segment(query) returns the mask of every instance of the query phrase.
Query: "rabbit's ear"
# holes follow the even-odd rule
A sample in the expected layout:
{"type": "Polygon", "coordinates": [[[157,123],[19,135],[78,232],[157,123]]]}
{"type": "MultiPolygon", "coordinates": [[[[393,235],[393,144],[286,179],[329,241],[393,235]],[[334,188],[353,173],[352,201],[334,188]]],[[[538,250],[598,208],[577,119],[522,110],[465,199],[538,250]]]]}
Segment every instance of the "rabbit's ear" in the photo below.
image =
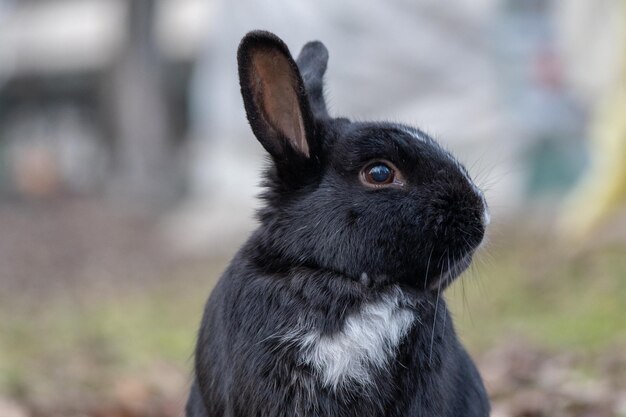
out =
{"type": "Polygon", "coordinates": [[[256,137],[277,162],[293,159],[294,154],[308,159],[312,154],[313,118],[303,81],[297,66],[290,54],[286,45],[276,36],[268,32],[255,31],[247,34],[241,42],[238,52],[238,64],[241,89],[248,120],[256,137]]]}
{"type": "Polygon", "coordinates": [[[328,51],[324,44],[318,41],[313,41],[307,43],[302,49],[297,59],[297,64],[299,68],[308,94],[311,107],[315,116],[322,118],[327,118],[328,116],[324,93],[323,79],[326,71],[329,57],[328,51]]]}

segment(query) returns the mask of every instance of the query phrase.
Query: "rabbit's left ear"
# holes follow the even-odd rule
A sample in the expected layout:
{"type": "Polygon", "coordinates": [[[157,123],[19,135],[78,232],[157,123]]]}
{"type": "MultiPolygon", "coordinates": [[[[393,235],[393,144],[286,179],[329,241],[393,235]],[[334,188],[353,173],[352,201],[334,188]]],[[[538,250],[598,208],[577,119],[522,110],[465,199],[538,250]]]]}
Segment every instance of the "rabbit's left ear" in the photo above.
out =
{"type": "Polygon", "coordinates": [[[306,91],[300,72],[287,47],[279,38],[269,32],[255,31],[247,34],[243,39],[238,50],[238,62],[240,85],[248,120],[256,137],[277,163],[303,157],[308,160],[314,152],[314,121],[306,91]]]}

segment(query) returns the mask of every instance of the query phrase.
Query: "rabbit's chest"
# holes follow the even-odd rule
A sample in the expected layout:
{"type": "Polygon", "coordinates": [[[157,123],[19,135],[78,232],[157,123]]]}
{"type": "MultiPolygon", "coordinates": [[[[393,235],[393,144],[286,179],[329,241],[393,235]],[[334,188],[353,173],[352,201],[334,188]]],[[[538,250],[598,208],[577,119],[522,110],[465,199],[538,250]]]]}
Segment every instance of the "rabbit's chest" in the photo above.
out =
{"type": "Polygon", "coordinates": [[[378,301],[364,304],[360,309],[347,317],[340,331],[330,335],[323,335],[313,330],[300,334],[299,340],[300,348],[300,360],[313,368],[316,376],[324,386],[335,389],[353,385],[367,386],[374,383],[373,378],[374,373],[387,372],[391,361],[395,357],[398,346],[406,336],[416,319],[415,312],[403,303],[399,291],[384,296],[378,301]]]}

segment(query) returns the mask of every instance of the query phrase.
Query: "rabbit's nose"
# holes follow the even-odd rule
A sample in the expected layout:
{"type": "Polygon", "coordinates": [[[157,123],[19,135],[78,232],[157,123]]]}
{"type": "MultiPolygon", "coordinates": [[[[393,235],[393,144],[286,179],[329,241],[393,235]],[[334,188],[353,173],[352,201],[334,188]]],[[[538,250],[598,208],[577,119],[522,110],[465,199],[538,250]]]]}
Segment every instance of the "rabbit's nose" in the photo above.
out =
{"type": "Polygon", "coordinates": [[[482,222],[485,227],[489,225],[491,221],[491,216],[490,211],[487,205],[485,203],[482,217],[482,222]]]}
{"type": "Polygon", "coordinates": [[[491,217],[490,210],[483,192],[476,186],[472,183],[475,193],[479,198],[482,205],[482,211],[481,222],[484,227],[488,226],[491,221],[491,217]]]}

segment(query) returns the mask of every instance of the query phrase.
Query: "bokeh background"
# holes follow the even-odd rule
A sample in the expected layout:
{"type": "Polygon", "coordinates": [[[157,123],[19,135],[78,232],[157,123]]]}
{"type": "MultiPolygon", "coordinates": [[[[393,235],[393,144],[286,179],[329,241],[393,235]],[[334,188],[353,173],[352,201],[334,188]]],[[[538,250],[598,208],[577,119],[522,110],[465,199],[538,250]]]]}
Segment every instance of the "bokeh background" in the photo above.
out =
{"type": "Polygon", "coordinates": [[[488,196],[493,219],[487,241],[472,269],[446,292],[461,337],[477,360],[493,400],[495,417],[626,416],[626,2],[619,0],[400,0],[385,2],[359,0],[300,2],[289,0],[0,0],[0,417],[77,416],[122,417],[181,416],[191,373],[193,347],[204,301],[230,257],[252,229],[263,153],[247,126],[238,90],[235,54],[238,42],[249,29],[269,29],[283,38],[295,54],[307,40],[321,39],[331,52],[327,84],[331,113],[360,120],[385,119],[415,124],[435,137],[462,160],[488,196]]]}

